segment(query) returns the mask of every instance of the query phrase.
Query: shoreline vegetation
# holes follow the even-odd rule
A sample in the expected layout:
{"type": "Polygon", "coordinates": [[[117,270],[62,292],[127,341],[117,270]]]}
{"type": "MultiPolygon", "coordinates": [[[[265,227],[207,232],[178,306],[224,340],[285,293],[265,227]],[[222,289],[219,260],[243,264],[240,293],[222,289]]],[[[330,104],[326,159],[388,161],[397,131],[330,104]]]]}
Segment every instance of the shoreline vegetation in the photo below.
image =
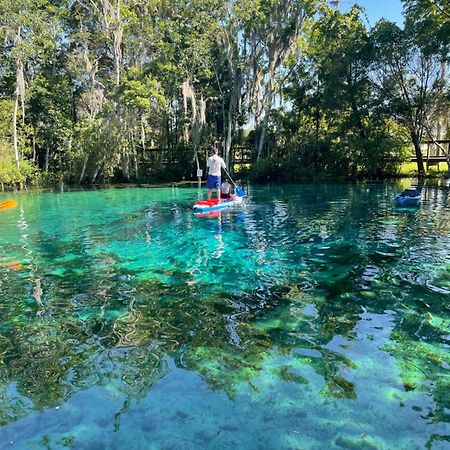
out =
{"type": "Polygon", "coordinates": [[[206,157],[212,146],[218,146],[231,174],[254,183],[333,179],[377,180],[401,177],[448,177],[449,149],[438,143],[450,139],[450,85],[447,65],[450,40],[450,4],[443,0],[403,0],[404,22],[402,26],[384,19],[369,27],[363,8],[357,4],[345,10],[337,2],[313,0],[232,1],[213,0],[124,2],[117,0],[67,2],[19,0],[0,0],[0,177],[0,190],[20,188],[29,185],[90,185],[116,183],[162,183],[196,179],[198,170],[205,170],[206,157]],[[440,164],[448,170],[427,169],[422,145],[428,141],[448,161],[440,164]],[[418,163],[408,163],[413,156],[418,163]]]}
{"type": "MultiPolygon", "coordinates": [[[[0,192],[12,192],[30,189],[34,190],[45,189],[86,188],[100,188],[112,186],[119,187],[160,187],[199,186],[206,188],[206,179],[195,179],[169,180],[147,179],[123,181],[106,180],[93,183],[68,183],[63,179],[54,179],[50,177],[44,177],[31,166],[27,166],[28,174],[32,175],[29,178],[22,173],[18,174],[17,179],[12,178],[18,172],[14,170],[8,174],[7,181],[0,177],[0,192]]],[[[236,180],[240,183],[265,184],[269,183],[292,184],[296,184],[308,182],[316,183],[333,181],[337,182],[341,181],[346,182],[352,181],[357,182],[381,182],[419,178],[417,170],[410,170],[405,163],[396,174],[378,178],[364,177],[337,176],[330,174],[310,175],[292,179],[284,179],[277,177],[273,179],[265,173],[266,178],[256,180],[249,175],[249,171],[241,172],[235,172],[236,180]]],[[[435,180],[450,180],[450,172],[447,170],[440,170],[433,168],[419,179],[430,181],[435,180]]]]}
{"type": "MultiPolygon", "coordinates": [[[[194,188],[199,186],[206,191],[206,180],[199,181],[192,179],[193,180],[169,181],[165,181],[157,182],[153,181],[127,182],[120,182],[106,183],[98,182],[94,184],[68,184],[63,182],[40,184],[35,182],[14,186],[0,187],[0,194],[17,193],[29,191],[36,192],[52,191],[55,192],[65,192],[83,190],[92,190],[114,188],[114,189],[135,188],[165,188],[188,187],[194,188]]],[[[268,186],[273,184],[284,185],[292,185],[334,183],[338,184],[352,182],[357,184],[362,183],[379,183],[392,182],[398,185],[399,190],[404,190],[411,186],[411,182],[418,179],[417,174],[402,174],[382,179],[362,179],[326,176],[287,181],[269,180],[265,183],[251,183],[248,179],[236,178],[236,182],[246,189],[249,185],[254,187],[264,185],[268,186]]],[[[436,172],[421,178],[422,182],[427,186],[439,186],[450,187],[450,176],[446,173],[436,172]]]]}

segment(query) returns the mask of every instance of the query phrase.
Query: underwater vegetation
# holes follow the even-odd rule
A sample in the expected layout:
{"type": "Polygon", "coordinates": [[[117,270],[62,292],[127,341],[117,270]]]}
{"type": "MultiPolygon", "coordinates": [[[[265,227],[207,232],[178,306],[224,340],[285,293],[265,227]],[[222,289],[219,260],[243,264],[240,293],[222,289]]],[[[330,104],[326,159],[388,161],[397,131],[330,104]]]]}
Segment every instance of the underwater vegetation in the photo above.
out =
{"type": "Polygon", "coordinates": [[[0,263],[0,439],[21,448],[246,448],[300,448],[446,448],[450,434],[450,298],[449,294],[450,214],[444,195],[434,204],[425,197],[422,209],[406,214],[396,212],[388,199],[395,190],[392,186],[342,184],[252,189],[246,207],[206,220],[192,216],[189,206],[199,193],[192,189],[122,189],[35,195],[22,199],[22,209],[5,210],[9,218],[0,229],[2,243],[0,261],[17,261],[17,267],[0,263]]]}

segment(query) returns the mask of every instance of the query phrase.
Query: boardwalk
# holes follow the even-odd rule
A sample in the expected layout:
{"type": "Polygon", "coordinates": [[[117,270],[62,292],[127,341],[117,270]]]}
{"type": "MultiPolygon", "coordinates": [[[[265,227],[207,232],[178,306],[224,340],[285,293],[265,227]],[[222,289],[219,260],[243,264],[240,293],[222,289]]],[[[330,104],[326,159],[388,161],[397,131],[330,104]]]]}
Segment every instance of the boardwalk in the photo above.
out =
{"type": "MultiPolygon", "coordinates": [[[[437,165],[439,171],[439,164],[448,162],[449,157],[450,145],[450,139],[443,139],[445,140],[426,141],[422,142],[422,152],[427,171],[430,166],[437,165]]],[[[417,162],[417,159],[414,155],[411,159],[412,162],[417,162]]]]}
{"type": "MultiPolygon", "coordinates": [[[[148,148],[140,153],[138,163],[145,174],[150,172],[156,166],[165,166],[177,164],[179,155],[173,149],[155,148],[148,148]]],[[[421,145],[423,158],[427,170],[432,166],[438,166],[439,171],[439,163],[448,163],[450,151],[450,139],[443,139],[431,141],[423,141],[421,145]]],[[[232,163],[234,168],[251,165],[253,161],[252,148],[248,146],[234,146],[232,150],[232,163]]],[[[417,162],[415,155],[410,158],[410,162],[417,162]]],[[[207,153],[205,152],[204,158],[206,159],[207,153]]]]}

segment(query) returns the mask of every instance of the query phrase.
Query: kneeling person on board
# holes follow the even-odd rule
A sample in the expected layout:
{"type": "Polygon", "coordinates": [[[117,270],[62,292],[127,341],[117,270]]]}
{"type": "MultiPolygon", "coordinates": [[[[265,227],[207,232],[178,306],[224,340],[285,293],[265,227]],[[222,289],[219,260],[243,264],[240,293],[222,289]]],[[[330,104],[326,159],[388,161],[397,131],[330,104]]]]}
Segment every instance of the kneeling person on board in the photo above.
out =
{"type": "Polygon", "coordinates": [[[212,189],[216,189],[218,202],[221,198],[221,190],[220,192],[221,184],[221,168],[226,168],[225,162],[218,154],[218,149],[214,147],[212,156],[209,157],[207,161],[208,173],[207,183],[208,195],[208,200],[210,200],[212,195],[212,189]]]}
{"type": "Polygon", "coordinates": [[[223,183],[221,185],[221,198],[224,199],[229,199],[233,200],[236,196],[233,194],[231,192],[232,187],[228,179],[225,179],[223,183]]]}

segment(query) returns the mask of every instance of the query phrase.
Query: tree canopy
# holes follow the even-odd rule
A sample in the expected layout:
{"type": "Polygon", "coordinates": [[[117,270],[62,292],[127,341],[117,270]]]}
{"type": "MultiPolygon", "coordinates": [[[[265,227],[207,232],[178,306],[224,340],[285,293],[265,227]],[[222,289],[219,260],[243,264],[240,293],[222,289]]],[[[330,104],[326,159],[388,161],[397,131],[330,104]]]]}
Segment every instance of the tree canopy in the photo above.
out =
{"type": "Polygon", "coordinates": [[[0,87],[0,181],[5,184],[26,181],[31,175],[73,183],[124,180],[195,178],[196,169],[204,168],[207,150],[218,144],[231,171],[251,166],[249,175],[256,180],[278,179],[293,180],[313,174],[348,176],[384,176],[395,173],[403,162],[415,151],[419,173],[424,173],[420,142],[426,138],[436,139],[449,138],[449,100],[447,64],[450,29],[449,3],[441,0],[404,0],[405,22],[403,28],[384,19],[370,29],[358,4],[343,13],[335,3],[318,0],[68,0],[41,0],[37,2],[0,0],[0,87]],[[246,164],[239,166],[232,164],[237,159],[246,164]]]}

